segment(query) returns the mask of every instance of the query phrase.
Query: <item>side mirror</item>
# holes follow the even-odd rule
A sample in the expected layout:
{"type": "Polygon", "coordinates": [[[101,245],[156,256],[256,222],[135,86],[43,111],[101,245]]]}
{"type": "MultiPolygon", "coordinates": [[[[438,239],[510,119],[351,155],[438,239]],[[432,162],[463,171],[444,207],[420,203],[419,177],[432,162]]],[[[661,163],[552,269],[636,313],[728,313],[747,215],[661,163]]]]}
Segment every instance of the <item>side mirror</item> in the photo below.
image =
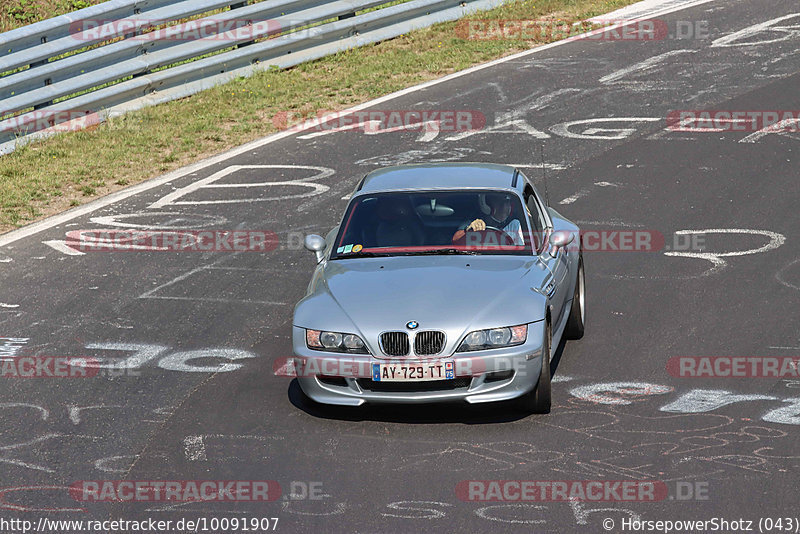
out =
{"type": "Polygon", "coordinates": [[[553,257],[556,257],[558,250],[570,244],[574,239],[573,233],[568,231],[556,231],[551,234],[549,238],[550,246],[549,254],[553,257]]]}
{"type": "Polygon", "coordinates": [[[304,240],[304,247],[310,251],[316,252],[315,253],[318,264],[323,258],[323,252],[326,246],[326,243],[323,237],[315,234],[311,234],[306,236],[304,240]]]}

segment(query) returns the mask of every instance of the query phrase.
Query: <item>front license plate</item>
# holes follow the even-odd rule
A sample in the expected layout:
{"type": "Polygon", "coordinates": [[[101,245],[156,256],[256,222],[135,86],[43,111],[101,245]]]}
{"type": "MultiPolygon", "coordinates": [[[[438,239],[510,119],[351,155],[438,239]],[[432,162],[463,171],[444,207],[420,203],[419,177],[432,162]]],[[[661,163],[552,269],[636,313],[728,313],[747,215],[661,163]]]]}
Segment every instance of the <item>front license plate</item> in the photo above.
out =
{"type": "Polygon", "coordinates": [[[425,381],[454,379],[454,362],[451,360],[447,361],[426,362],[410,363],[372,363],[372,379],[375,381],[425,381]]]}

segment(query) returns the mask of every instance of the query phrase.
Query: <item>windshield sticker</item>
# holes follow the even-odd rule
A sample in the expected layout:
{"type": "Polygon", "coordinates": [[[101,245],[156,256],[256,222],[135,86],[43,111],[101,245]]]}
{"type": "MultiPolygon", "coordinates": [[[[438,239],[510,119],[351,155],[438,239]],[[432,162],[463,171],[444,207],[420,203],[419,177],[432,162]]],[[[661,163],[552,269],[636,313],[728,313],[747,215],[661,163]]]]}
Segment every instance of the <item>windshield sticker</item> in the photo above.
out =
{"type": "Polygon", "coordinates": [[[357,253],[361,251],[363,247],[362,246],[361,244],[357,244],[353,246],[352,251],[352,252],[357,253]]]}
{"type": "Polygon", "coordinates": [[[353,247],[352,243],[347,245],[343,247],[343,253],[349,253],[352,251],[353,247]]]}
{"type": "Polygon", "coordinates": [[[337,249],[337,253],[342,253],[345,247],[341,246],[343,247],[338,247],[337,249]]]}

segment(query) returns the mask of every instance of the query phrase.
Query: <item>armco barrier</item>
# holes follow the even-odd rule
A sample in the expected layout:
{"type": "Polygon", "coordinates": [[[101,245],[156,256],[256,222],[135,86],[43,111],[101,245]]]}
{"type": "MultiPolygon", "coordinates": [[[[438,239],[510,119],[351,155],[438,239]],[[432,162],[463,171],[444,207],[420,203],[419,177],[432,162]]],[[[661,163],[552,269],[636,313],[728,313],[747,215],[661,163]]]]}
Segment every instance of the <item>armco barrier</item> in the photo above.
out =
{"type": "Polygon", "coordinates": [[[101,4],[0,34],[0,119],[0,154],[4,154],[33,139],[95,123],[130,110],[191,95],[204,89],[275,66],[284,68],[358,46],[391,38],[412,30],[455,19],[472,12],[496,7],[507,0],[414,0],[386,7],[386,0],[267,0],[251,4],[214,0],[112,0],[101,4]],[[170,35],[182,34],[182,38],[149,38],[164,25],[170,28],[170,35]],[[204,29],[195,39],[189,29],[204,29]],[[236,26],[240,31],[227,30],[236,26]]]}

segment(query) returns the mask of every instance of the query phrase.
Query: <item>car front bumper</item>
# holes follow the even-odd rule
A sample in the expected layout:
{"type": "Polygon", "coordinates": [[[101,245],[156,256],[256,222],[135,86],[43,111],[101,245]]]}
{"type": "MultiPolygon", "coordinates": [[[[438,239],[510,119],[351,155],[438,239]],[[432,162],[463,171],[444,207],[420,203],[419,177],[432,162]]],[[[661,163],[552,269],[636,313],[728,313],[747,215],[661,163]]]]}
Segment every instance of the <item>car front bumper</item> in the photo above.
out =
{"type": "Polygon", "coordinates": [[[325,404],[357,406],[367,403],[395,403],[400,404],[460,401],[473,404],[509,400],[522,396],[535,388],[541,371],[544,321],[529,324],[527,341],[521,345],[499,349],[459,353],[428,359],[380,359],[368,354],[339,354],[312,350],[305,345],[305,329],[293,326],[294,366],[299,384],[304,393],[314,401],[325,404]],[[408,382],[373,382],[370,373],[372,363],[429,362],[437,360],[453,360],[455,364],[455,379],[447,380],[408,382]]]}

